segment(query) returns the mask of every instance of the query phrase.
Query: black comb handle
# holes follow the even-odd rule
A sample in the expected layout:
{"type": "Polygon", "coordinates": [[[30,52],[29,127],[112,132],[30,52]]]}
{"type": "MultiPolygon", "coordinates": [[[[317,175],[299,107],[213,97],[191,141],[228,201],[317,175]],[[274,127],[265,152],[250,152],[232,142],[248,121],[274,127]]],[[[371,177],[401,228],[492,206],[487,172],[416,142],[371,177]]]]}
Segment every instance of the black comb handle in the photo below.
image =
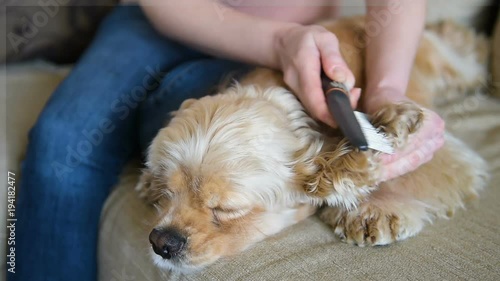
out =
{"type": "Polygon", "coordinates": [[[330,113],[331,113],[342,132],[352,145],[363,151],[368,150],[368,144],[365,136],[355,116],[348,97],[348,91],[343,84],[332,80],[327,77],[326,74],[322,73],[321,78],[322,82],[322,86],[330,113]]]}

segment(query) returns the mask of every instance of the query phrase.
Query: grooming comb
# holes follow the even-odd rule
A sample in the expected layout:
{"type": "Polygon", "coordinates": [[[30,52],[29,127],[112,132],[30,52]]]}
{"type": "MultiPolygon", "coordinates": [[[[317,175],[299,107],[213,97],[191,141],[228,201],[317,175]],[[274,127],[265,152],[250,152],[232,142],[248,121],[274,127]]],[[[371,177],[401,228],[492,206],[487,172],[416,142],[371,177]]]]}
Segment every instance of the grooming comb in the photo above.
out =
{"type": "Polygon", "coordinates": [[[356,111],[352,109],[348,95],[349,92],[346,86],[342,83],[330,80],[323,71],[321,75],[322,86],[326,99],[329,110],[335,119],[341,131],[352,145],[365,152],[369,148],[393,155],[394,150],[384,134],[378,130],[370,123],[369,118],[366,114],[356,111]]]}

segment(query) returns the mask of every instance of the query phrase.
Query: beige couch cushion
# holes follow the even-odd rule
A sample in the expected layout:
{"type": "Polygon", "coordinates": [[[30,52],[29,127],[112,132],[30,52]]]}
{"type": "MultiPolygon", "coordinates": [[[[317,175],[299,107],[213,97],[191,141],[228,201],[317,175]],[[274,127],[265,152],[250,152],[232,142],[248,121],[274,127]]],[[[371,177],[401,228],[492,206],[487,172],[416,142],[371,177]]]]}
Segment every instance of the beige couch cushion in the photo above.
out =
{"type": "MultiPolygon", "coordinates": [[[[39,61],[23,64],[13,65],[6,67],[4,66],[0,71],[0,86],[1,91],[0,110],[0,139],[0,169],[2,172],[0,175],[0,182],[4,185],[7,181],[7,170],[16,173],[16,192],[19,193],[20,169],[20,163],[24,156],[24,153],[27,142],[27,133],[35,121],[39,113],[42,109],[46,101],[57,86],[69,71],[69,67],[58,67],[39,61]]],[[[0,192],[0,218],[0,252],[5,253],[5,248],[6,229],[5,224],[6,208],[4,202],[6,202],[6,192],[0,192]]],[[[6,263],[4,254],[0,256],[0,271],[5,272],[6,263]]],[[[4,279],[4,275],[0,275],[0,281],[4,279]]]]}
{"type": "Polygon", "coordinates": [[[6,98],[7,116],[6,120],[7,124],[7,144],[9,153],[7,160],[8,167],[14,171],[19,172],[19,165],[24,156],[25,149],[27,144],[27,133],[34,123],[46,102],[54,90],[70,70],[70,67],[59,67],[40,61],[21,64],[12,65],[7,68],[5,73],[7,94],[6,98]]]}

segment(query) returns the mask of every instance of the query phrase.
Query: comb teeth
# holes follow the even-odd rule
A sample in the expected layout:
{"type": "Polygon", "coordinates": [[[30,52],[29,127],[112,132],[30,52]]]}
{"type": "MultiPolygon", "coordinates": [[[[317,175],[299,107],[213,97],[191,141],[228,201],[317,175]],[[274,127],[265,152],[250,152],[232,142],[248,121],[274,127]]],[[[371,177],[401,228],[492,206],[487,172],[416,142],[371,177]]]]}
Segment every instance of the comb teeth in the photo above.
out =
{"type": "Polygon", "coordinates": [[[368,144],[368,147],[374,150],[389,154],[394,154],[394,149],[384,133],[377,129],[371,124],[367,115],[358,111],[354,111],[355,116],[364,134],[368,144]]]}

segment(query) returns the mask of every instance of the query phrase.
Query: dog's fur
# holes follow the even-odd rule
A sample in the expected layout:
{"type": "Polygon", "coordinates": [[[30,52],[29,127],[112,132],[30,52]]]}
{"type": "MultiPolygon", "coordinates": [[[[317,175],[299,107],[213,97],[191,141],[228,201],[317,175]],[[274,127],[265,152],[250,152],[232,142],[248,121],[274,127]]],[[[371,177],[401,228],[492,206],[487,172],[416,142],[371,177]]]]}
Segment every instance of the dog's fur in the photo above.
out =
{"type": "MultiPolygon", "coordinates": [[[[352,149],[337,131],[328,129],[311,119],[294,95],[287,90],[280,73],[267,69],[257,69],[235,85],[214,96],[185,101],[167,126],[160,131],[150,147],[147,164],[138,186],[142,197],[157,206],[159,213],[154,228],[174,227],[188,239],[181,254],[166,260],[151,252],[155,262],[161,267],[183,271],[199,269],[223,257],[239,253],[258,241],[306,218],[315,212],[317,206],[324,205],[319,215],[344,241],[360,245],[382,245],[405,239],[418,233],[426,223],[437,217],[448,217],[468,199],[477,197],[477,191],[484,187],[487,177],[486,166],[482,159],[456,138],[447,133],[444,147],[435,154],[432,160],[415,171],[390,181],[379,184],[380,166],[374,151],[360,152],[352,149]]],[[[432,108],[436,98],[459,94],[478,87],[486,76],[487,43],[469,30],[451,23],[443,23],[428,28],[422,39],[412,72],[407,95],[423,107],[432,108]]],[[[384,131],[397,148],[403,146],[409,135],[418,130],[425,116],[421,107],[411,103],[387,105],[373,116],[373,123],[384,131]]],[[[363,87],[364,76],[363,53],[366,44],[363,19],[355,18],[322,24],[339,38],[343,55],[357,79],[358,87],[363,87]]]]}

